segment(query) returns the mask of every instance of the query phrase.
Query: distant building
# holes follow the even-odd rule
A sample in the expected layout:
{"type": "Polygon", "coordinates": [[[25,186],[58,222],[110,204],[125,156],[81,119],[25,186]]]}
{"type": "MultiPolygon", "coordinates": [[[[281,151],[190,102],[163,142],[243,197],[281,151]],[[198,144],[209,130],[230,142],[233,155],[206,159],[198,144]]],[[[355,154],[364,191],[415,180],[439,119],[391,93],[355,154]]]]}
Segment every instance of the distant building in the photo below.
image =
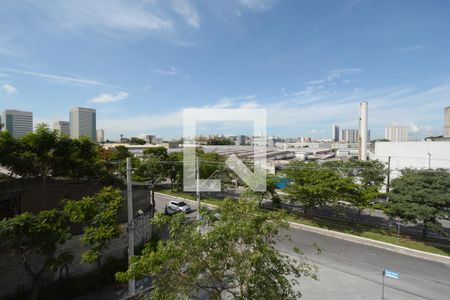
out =
{"type": "Polygon", "coordinates": [[[102,129],[97,129],[96,134],[96,139],[98,143],[103,143],[105,140],[104,134],[104,130],[102,129]]]}
{"type": "Polygon", "coordinates": [[[3,125],[2,128],[10,133],[13,138],[19,138],[29,133],[33,132],[33,113],[24,111],[12,110],[4,110],[2,114],[1,121],[3,125]]]}
{"type": "Polygon", "coordinates": [[[446,137],[450,138],[450,106],[449,106],[444,109],[444,137],[446,137]]]}
{"type": "Polygon", "coordinates": [[[333,125],[332,130],[332,140],[335,142],[339,142],[340,140],[340,127],[337,125],[333,125]]]}
{"type": "MultiPolygon", "coordinates": [[[[341,133],[340,138],[340,142],[347,143],[358,143],[359,141],[359,130],[357,129],[343,129],[339,132],[341,133]]],[[[370,141],[371,132],[369,129],[367,132],[367,141],[370,141]]]]}
{"type": "Polygon", "coordinates": [[[359,130],[355,129],[342,129],[341,132],[340,140],[341,142],[350,143],[357,143],[358,141],[359,134],[359,130]]]}
{"type": "Polygon", "coordinates": [[[238,146],[245,145],[246,143],[246,136],[244,135],[238,135],[236,138],[236,145],[238,146]]]}
{"type": "Polygon", "coordinates": [[[154,135],[145,135],[144,140],[145,140],[147,144],[154,144],[154,139],[157,137],[154,135]]]}
{"type": "Polygon", "coordinates": [[[85,136],[89,138],[93,141],[96,141],[96,111],[95,109],[80,107],[75,107],[70,109],[70,134],[71,138],[80,138],[81,136],[85,136]]]}
{"type": "Polygon", "coordinates": [[[70,136],[70,122],[66,121],[55,121],[53,125],[53,129],[60,131],[63,134],[70,136]]]}
{"type": "Polygon", "coordinates": [[[408,141],[408,129],[407,127],[399,126],[391,126],[385,128],[385,139],[386,139],[392,142],[403,142],[408,141]]]}

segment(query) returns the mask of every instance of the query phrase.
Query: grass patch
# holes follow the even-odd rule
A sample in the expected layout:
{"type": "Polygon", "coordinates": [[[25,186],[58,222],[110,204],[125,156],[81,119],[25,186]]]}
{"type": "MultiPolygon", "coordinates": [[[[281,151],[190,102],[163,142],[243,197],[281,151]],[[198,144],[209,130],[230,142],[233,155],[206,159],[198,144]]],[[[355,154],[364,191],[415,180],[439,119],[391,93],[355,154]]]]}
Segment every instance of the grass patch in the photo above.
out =
{"type": "MultiPolygon", "coordinates": [[[[346,221],[339,221],[326,218],[306,216],[297,212],[288,212],[286,216],[286,220],[302,224],[321,228],[358,236],[370,239],[384,242],[408,248],[446,256],[450,256],[450,244],[437,240],[424,240],[403,235],[397,236],[395,229],[391,230],[384,228],[378,228],[346,221]]],[[[188,193],[180,191],[172,191],[169,189],[162,189],[157,192],[190,200],[196,200],[196,195],[193,193],[188,193]]],[[[202,203],[213,204],[218,206],[222,203],[222,199],[202,195],[201,199],[202,203]]]]}
{"type": "Polygon", "coordinates": [[[357,224],[351,222],[332,220],[325,218],[313,217],[305,216],[300,213],[295,213],[291,212],[287,214],[286,220],[293,222],[335,231],[353,235],[384,242],[408,248],[446,256],[450,256],[450,245],[438,240],[424,240],[403,235],[397,236],[395,230],[390,230],[386,228],[380,228],[357,224]]]}

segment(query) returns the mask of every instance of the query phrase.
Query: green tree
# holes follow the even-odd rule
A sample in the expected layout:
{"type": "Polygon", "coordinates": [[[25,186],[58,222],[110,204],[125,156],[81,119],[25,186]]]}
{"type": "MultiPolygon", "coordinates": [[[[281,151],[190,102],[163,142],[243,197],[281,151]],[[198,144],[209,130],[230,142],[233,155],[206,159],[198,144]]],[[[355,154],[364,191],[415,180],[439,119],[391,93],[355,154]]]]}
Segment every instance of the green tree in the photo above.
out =
{"type": "Polygon", "coordinates": [[[131,137],[130,142],[131,145],[142,145],[146,144],[146,141],[143,139],[136,137],[131,137]]]}
{"type": "Polygon", "coordinates": [[[320,166],[335,170],[343,177],[352,181],[354,185],[354,189],[349,189],[348,193],[345,197],[347,201],[351,202],[353,206],[358,209],[357,219],[359,220],[360,215],[363,209],[370,207],[370,202],[378,196],[379,196],[379,191],[383,184],[387,175],[387,169],[385,168],[385,164],[377,160],[364,161],[352,159],[348,161],[326,161],[320,166]]]}
{"type": "Polygon", "coordinates": [[[67,216],[61,212],[54,209],[42,211],[37,214],[33,214],[28,212],[17,215],[12,218],[0,221],[0,240],[3,247],[11,250],[13,255],[21,257],[24,268],[26,272],[32,279],[32,299],[37,299],[40,287],[44,284],[45,280],[52,275],[63,265],[72,262],[73,256],[68,252],[62,252],[58,251],[59,247],[65,243],[71,236],[69,229],[67,216]],[[40,267],[32,266],[29,261],[36,256],[40,258],[41,263],[40,267]]]}
{"type": "Polygon", "coordinates": [[[106,174],[106,169],[99,155],[98,146],[87,138],[71,139],[55,130],[50,130],[46,124],[39,124],[34,132],[29,134],[19,139],[14,139],[7,133],[1,133],[0,138],[0,164],[4,166],[13,173],[22,177],[38,177],[43,179],[44,185],[48,177],[53,177],[58,176],[62,177],[79,178],[92,177],[106,174]]]}
{"type": "Polygon", "coordinates": [[[289,194],[289,199],[293,202],[300,202],[303,206],[305,213],[314,207],[320,207],[326,205],[333,205],[340,200],[348,200],[353,198],[356,192],[356,186],[351,178],[342,176],[336,169],[321,165],[316,162],[307,162],[295,161],[290,163],[284,172],[291,182],[286,190],[289,194]]]}
{"type": "Polygon", "coordinates": [[[116,161],[122,161],[129,157],[132,157],[133,155],[128,149],[128,148],[122,145],[119,145],[115,147],[111,156],[111,160],[116,161]]]}
{"type": "Polygon", "coordinates": [[[120,232],[118,221],[118,213],[122,203],[122,196],[119,190],[108,187],[103,189],[93,196],[88,196],[84,197],[80,200],[69,200],[65,205],[64,210],[70,218],[73,223],[81,223],[83,226],[83,235],[80,240],[82,244],[89,248],[82,253],[82,260],[88,263],[97,261],[99,269],[101,266],[101,260],[103,253],[107,248],[111,239],[117,236],[120,232]]]}
{"type": "MultiPolygon", "coordinates": [[[[279,231],[288,227],[282,212],[268,212],[259,210],[256,203],[247,201],[225,200],[222,207],[212,211],[202,210],[202,221],[196,222],[188,219],[181,214],[170,217],[158,215],[154,221],[155,226],[169,226],[169,239],[159,241],[156,251],[147,246],[142,255],[134,258],[127,272],[115,275],[118,279],[124,281],[134,277],[138,278],[147,275],[153,276],[151,299],[181,299],[190,297],[198,298],[200,294],[207,293],[210,299],[297,299],[301,294],[292,287],[297,284],[300,277],[315,276],[314,267],[304,262],[301,256],[295,259],[280,253],[275,247],[275,243],[279,238],[279,231]],[[198,226],[209,226],[206,232],[199,233],[198,226]]],[[[299,250],[295,248],[297,255],[299,250]]]]}
{"type": "Polygon", "coordinates": [[[179,188],[182,184],[183,178],[183,153],[181,152],[173,152],[168,155],[167,162],[167,174],[169,179],[171,183],[171,187],[172,191],[173,191],[176,184],[179,188]]]}
{"type": "Polygon", "coordinates": [[[254,191],[247,186],[246,190],[242,196],[243,199],[252,200],[256,201],[258,204],[258,206],[261,206],[263,200],[272,200],[272,206],[275,207],[279,206],[281,200],[276,192],[277,185],[279,178],[273,175],[267,175],[266,180],[266,191],[254,191]]]}
{"type": "Polygon", "coordinates": [[[157,147],[151,147],[144,150],[143,153],[145,155],[154,155],[161,159],[162,160],[166,160],[168,156],[167,148],[160,146],[157,147]]]}
{"type": "Polygon", "coordinates": [[[450,173],[446,170],[442,169],[432,170],[422,170],[404,169],[400,177],[396,178],[392,181],[386,212],[390,217],[398,217],[404,222],[423,222],[423,236],[426,237],[428,228],[444,234],[442,225],[437,219],[446,215],[450,206],[450,173]]]}

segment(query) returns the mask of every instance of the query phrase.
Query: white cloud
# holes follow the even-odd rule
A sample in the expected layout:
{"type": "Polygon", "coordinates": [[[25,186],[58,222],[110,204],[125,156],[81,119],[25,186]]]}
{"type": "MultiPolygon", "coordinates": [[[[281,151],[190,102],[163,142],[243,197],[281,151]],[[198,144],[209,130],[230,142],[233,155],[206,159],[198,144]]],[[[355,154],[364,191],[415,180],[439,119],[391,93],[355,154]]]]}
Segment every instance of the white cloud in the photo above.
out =
{"type": "Polygon", "coordinates": [[[243,6],[251,10],[256,11],[265,11],[270,9],[277,1],[278,0],[239,0],[239,3],[243,6]]]}
{"type": "Polygon", "coordinates": [[[59,29],[64,31],[75,32],[83,30],[93,31],[98,31],[106,34],[121,33],[128,33],[151,32],[170,31],[173,27],[173,23],[169,16],[165,15],[158,7],[156,2],[150,1],[101,0],[80,0],[76,1],[68,0],[53,0],[37,1],[33,0],[28,2],[49,19],[53,28],[59,29]]]}
{"type": "Polygon", "coordinates": [[[177,70],[174,66],[171,67],[167,69],[162,69],[156,68],[151,70],[152,72],[163,75],[173,76],[177,75],[177,70]]]}
{"type": "Polygon", "coordinates": [[[95,80],[89,79],[70,77],[57,75],[53,74],[36,72],[25,70],[14,69],[8,68],[4,68],[0,67],[0,70],[7,73],[11,73],[30,76],[50,79],[66,83],[72,83],[84,85],[102,86],[115,88],[126,89],[126,88],[118,86],[95,80]]]}
{"type": "Polygon", "coordinates": [[[417,52],[425,49],[426,47],[422,45],[415,45],[411,46],[408,46],[397,49],[397,52],[405,53],[412,52],[417,52]]]}
{"type": "Polygon", "coordinates": [[[172,0],[172,5],[175,11],[184,18],[187,24],[193,27],[198,28],[199,28],[200,24],[200,19],[198,14],[196,10],[188,0],[172,0]]]}
{"type": "Polygon", "coordinates": [[[88,101],[90,103],[96,103],[100,104],[116,102],[124,100],[128,98],[129,94],[125,92],[120,92],[114,95],[112,94],[105,94],[107,93],[101,94],[93,98],[88,101]]]}
{"type": "Polygon", "coordinates": [[[7,94],[17,94],[17,88],[14,86],[10,84],[9,84],[6,83],[1,86],[3,91],[7,94]]]}

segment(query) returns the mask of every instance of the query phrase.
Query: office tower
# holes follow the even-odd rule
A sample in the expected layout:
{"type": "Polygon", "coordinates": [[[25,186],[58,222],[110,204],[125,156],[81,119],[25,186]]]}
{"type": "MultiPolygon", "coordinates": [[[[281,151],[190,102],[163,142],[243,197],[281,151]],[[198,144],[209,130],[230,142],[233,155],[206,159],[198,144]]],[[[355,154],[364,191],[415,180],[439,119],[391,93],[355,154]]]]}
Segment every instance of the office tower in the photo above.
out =
{"type": "Polygon", "coordinates": [[[238,135],[236,138],[236,145],[245,145],[246,143],[246,136],[244,135],[238,135]]]}
{"type": "Polygon", "coordinates": [[[55,121],[53,125],[53,127],[54,129],[59,131],[63,134],[70,136],[70,123],[67,121],[55,121]]]}
{"type": "Polygon", "coordinates": [[[332,130],[332,140],[335,142],[339,142],[340,140],[340,127],[337,125],[333,125],[332,130]]]}
{"type": "Polygon", "coordinates": [[[444,109],[444,137],[446,137],[450,138],[450,106],[449,106],[444,109]]]}
{"type": "Polygon", "coordinates": [[[3,124],[2,128],[10,133],[13,138],[19,138],[29,133],[33,132],[33,116],[32,112],[21,111],[15,110],[4,110],[1,119],[2,124],[3,124]]]}
{"type": "Polygon", "coordinates": [[[80,107],[75,107],[70,109],[70,138],[80,138],[81,136],[85,136],[89,138],[93,141],[96,141],[96,111],[95,109],[80,107]]]}
{"type": "Polygon", "coordinates": [[[397,142],[408,141],[408,129],[407,127],[399,126],[390,126],[385,128],[385,139],[386,139],[392,142],[397,142]]]}
{"type": "Polygon", "coordinates": [[[103,143],[105,141],[104,134],[104,130],[102,129],[97,129],[96,134],[96,138],[98,143],[103,143]]]}
{"type": "Polygon", "coordinates": [[[368,103],[366,102],[361,102],[360,104],[359,115],[360,113],[359,120],[359,159],[364,161],[367,160],[367,154],[368,132],[368,103]]]}

